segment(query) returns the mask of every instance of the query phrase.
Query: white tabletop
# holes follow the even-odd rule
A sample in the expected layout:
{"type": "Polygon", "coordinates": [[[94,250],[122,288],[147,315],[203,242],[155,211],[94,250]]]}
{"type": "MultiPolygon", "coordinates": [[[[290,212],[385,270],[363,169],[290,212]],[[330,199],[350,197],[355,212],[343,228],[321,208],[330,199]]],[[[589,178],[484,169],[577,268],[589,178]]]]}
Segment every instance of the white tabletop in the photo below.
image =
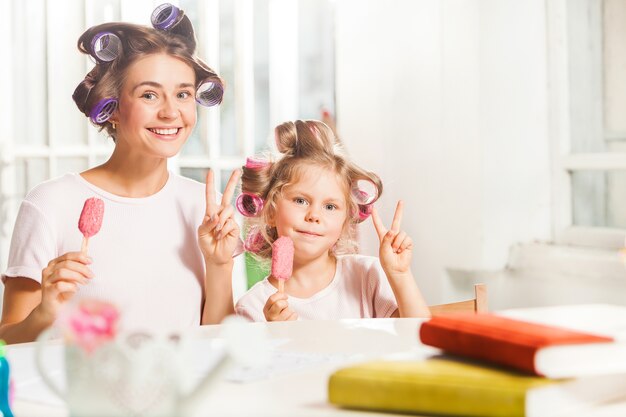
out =
{"type": "MultiPolygon", "coordinates": [[[[358,320],[284,322],[280,323],[252,323],[247,326],[263,326],[274,343],[274,354],[284,355],[283,360],[290,363],[284,366],[276,366],[274,372],[258,376],[247,382],[224,380],[216,384],[204,400],[198,415],[233,416],[290,416],[369,416],[390,414],[345,410],[337,408],[327,402],[327,383],[329,375],[335,370],[351,362],[375,358],[390,358],[425,357],[438,351],[420,344],[418,337],[419,319],[364,319],[358,320]]],[[[17,387],[14,408],[16,416],[41,416],[52,417],[69,415],[63,405],[41,404],[24,393],[20,394],[19,386],[28,386],[28,379],[37,378],[33,363],[28,363],[28,358],[33,356],[33,343],[8,346],[8,355],[17,387]]],[[[626,416],[626,397],[623,402],[606,405],[592,412],[588,410],[579,416],[613,417],[626,416]]],[[[204,340],[219,336],[220,326],[202,326],[197,332],[198,340],[204,340]]],[[[536,309],[528,310],[528,318],[546,317],[536,309]]],[[[526,315],[525,310],[515,310],[510,315],[520,317],[526,315]]]]}

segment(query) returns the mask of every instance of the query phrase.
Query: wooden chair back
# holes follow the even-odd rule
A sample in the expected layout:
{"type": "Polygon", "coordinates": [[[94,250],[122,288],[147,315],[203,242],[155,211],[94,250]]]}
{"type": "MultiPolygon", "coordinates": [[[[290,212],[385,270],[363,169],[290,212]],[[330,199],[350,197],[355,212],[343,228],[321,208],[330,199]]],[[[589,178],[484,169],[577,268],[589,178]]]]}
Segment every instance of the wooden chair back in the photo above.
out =
{"type": "Polygon", "coordinates": [[[429,306],[430,311],[432,316],[461,312],[487,312],[488,308],[487,291],[486,284],[475,284],[474,287],[475,298],[463,301],[429,306]]]}

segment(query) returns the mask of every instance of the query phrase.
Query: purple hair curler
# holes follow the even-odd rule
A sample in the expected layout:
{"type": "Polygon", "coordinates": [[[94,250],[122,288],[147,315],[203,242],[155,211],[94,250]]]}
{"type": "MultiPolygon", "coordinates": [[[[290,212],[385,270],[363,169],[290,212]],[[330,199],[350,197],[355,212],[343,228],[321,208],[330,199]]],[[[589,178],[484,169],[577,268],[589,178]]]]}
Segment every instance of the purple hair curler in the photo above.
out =
{"type": "Polygon", "coordinates": [[[168,3],[164,3],[157,7],[153,12],[151,16],[151,22],[154,28],[161,30],[168,30],[173,27],[177,20],[181,12],[179,8],[173,5],[168,3]]]}
{"type": "Polygon", "coordinates": [[[263,208],[264,204],[263,199],[258,195],[246,192],[242,192],[238,197],[236,201],[236,206],[238,210],[243,216],[248,217],[255,217],[259,215],[263,208]]]}
{"type": "Polygon", "coordinates": [[[201,105],[208,107],[214,106],[220,104],[222,101],[224,90],[222,85],[218,82],[207,80],[203,80],[198,87],[196,91],[196,95],[195,100],[201,105]]]}
{"type": "Polygon", "coordinates": [[[91,120],[94,124],[102,124],[108,120],[116,110],[118,102],[117,98],[104,98],[97,102],[91,111],[89,116],[91,120]]]}
{"type": "Polygon", "coordinates": [[[122,44],[118,36],[110,32],[100,32],[93,37],[90,45],[91,47],[91,55],[97,62],[110,62],[117,58],[122,53],[122,44]]]}

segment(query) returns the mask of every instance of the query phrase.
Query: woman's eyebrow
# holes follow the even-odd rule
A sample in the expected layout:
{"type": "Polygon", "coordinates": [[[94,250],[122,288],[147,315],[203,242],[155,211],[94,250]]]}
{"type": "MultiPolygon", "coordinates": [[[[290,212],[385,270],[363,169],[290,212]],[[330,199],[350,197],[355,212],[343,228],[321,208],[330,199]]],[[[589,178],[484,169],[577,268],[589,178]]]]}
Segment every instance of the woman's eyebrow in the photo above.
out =
{"type": "MultiPolygon", "coordinates": [[[[137,89],[143,86],[148,86],[160,89],[163,89],[163,85],[157,82],[151,81],[145,81],[136,85],[132,90],[133,93],[136,89],[137,89]]],[[[194,88],[194,84],[190,83],[182,83],[178,84],[177,88],[194,88]]]]}

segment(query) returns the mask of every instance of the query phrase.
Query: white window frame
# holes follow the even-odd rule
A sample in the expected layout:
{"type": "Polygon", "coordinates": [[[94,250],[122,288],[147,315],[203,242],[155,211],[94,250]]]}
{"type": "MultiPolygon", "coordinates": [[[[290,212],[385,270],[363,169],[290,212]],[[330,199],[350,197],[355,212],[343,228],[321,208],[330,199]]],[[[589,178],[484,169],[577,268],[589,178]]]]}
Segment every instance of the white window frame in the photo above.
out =
{"type": "Polygon", "coordinates": [[[571,181],[571,173],[580,170],[626,170],[626,153],[571,153],[571,136],[572,122],[576,122],[576,129],[586,129],[586,134],[595,135],[603,135],[601,68],[585,65],[590,62],[597,62],[598,48],[601,48],[602,0],[582,0],[593,11],[588,34],[582,34],[592,36],[592,48],[577,50],[576,54],[571,54],[568,30],[569,18],[569,0],[547,0],[548,37],[549,107],[550,111],[549,134],[551,139],[553,204],[552,209],[554,239],[556,244],[582,246],[606,249],[616,249],[624,246],[624,230],[613,228],[582,227],[573,224],[573,211],[571,181]],[[570,90],[571,68],[590,72],[584,75],[594,81],[584,92],[570,90]],[[587,106],[584,119],[571,120],[570,109],[572,103],[581,106],[587,106]]]}
{"type": "MultiPolygon", "coordinates": [[[[2,227],[0,231],[0,269],[5,269],[14,221],[21,198],[16,189],[16,161],[21,158],[45,158],[48,162],[47,178],[58,175],[57,159],[64,157],[85,157],[89,168],[110,155],[112,146],[78,111],[69,111],[66,102],[60,102],[59,97],[68,98],[75,85],[94,64],[88,58],[82,57],[75,49],[76,37],[86,28],[98,23],[94,18],[96,9],[109,11],[111,20],[117,12],[120,20],[149,25],[150,11],[163,2],[158,0],[69,0],[61,7],[46,7],[46,52],[48,59],[45,68],[47,76],[47,92],[25,99],[32,100],[47,96],[47,142],[42,145],[21,145],[16,142],[17,127],[31,122],[27,115],[21,115],[18,121],[11,105],[4,107],[0,115],[4,134],[0,138],[0,219],[2,227]],[[62,134],[82,135],[88,139],[84,144],[68,145],[62,141],[62,134]],[[62,21],[64,30],[52,27],[62,21]]],[[[237,149],[241,151],[239,155],[224,157],[220,151],[220,107],[208,109],[198,128],[206,143],[207,154],[199,155],[178,155],[169,161],[169,168],[178,174],[182,168],[213,168],[217,185],[222,183],[222,172],[227,172],[244,165],[246,157],[255,153],[254,123],[255,109],[254,97],[253,0],[234,0],[235,78],[229,82],[230,88],[234,88],[237,149]]],[[[270,71],[270,127],[282,121],[296,118],[298,113],[298,24],[298,2],[290,0],[269,0],[269,46],[273,61],[270,71]]],[[[220,0],[198,0],[199,22],[196,35],[202,48],[198,52],[219,74],[219,14],[220,0]]],[[[0,66],[0,86],[7,96],[13,98],[15,91],[15,66],[0,66]]],[[[28,28],[25,22],[8,19],[0,28],[3,39],[12,39],[17,28],[28,28]]],[[[14,42],[5,42],[5,57],[21,52],[14,42]]],[[[5,14],[12,17],[19,6],[17,0],[5,4],[5,14]]],[[[235,297],[245,289],[245,281],[235,284],[235,297]]],[[[245,276],[242,261],[234,275],[245,276]]],[[[180,1],[174,0],[172,4],[179,5],[180,1]]],[[[45,5],[49,0],[40,0],[45,5]]]]}

